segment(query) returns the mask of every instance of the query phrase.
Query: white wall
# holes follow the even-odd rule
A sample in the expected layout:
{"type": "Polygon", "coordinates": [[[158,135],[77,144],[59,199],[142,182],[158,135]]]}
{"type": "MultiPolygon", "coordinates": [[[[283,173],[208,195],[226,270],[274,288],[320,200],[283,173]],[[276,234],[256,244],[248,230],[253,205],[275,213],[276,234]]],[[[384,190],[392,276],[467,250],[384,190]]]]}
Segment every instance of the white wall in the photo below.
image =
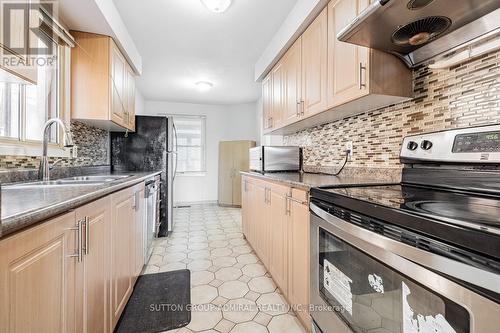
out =
{"type": "Polygon", "coordinates": [[[256,110],[256,103],[233,105],[208,105],[154,101],[145,101],[144,108],[140,114],[145,115],[171,114],[198,115],[206,115],[207,172],[203,175],[194,175],[190,176],[182,175],[178,175],[175,183],[174,203],[208,202],[209,201],[217,201],[218,185],[218,146],[220,141],[235,140],[258,140],[256,110]]]}

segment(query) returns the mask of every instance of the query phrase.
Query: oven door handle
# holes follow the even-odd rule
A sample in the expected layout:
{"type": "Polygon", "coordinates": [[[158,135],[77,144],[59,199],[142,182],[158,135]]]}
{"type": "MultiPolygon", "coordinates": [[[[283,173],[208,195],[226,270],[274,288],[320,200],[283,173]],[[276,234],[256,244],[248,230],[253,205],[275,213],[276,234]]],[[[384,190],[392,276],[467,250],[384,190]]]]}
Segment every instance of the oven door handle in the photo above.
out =
{"type": "MultiPolygon", "coordinates": [[[[500,275],[476,268],[451,259],[410,246],[362,228],[338,218],[323,210],[313,203],[310,203],[310,210],[320,218],[334,227],[339,229],[354,239],[361,240],[379,248],[411,261],[436,272],[441,273],[466,282],[495,292],[500,294],[500,275]]],[[[349,238],[345,240],[349,243],[349,238]]]]}

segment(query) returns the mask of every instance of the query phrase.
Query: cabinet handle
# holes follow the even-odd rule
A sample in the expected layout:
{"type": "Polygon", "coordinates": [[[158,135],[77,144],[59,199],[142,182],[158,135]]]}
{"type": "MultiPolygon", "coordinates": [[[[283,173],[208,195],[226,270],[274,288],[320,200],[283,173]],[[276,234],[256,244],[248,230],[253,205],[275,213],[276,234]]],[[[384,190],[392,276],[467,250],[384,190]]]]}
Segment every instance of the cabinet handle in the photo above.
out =
{"type": "Polygon", "coordinates": [[[90,219],[87,215],[84,220],[85,228],[85,255],[87,255],[89,254],[90,232],[90,219]]]}
{"type": "Polygon", "coordinates": [[[301,104],[302,106],[301,111],[301,115],[304,116],[305,112],[305,101],[303,100],[301,100],[301,104]]]}
{"type": "Polygon", "coordinates": [[[79,220],[77,223],[76,227],[68,229],[77,231],[77,247],[78,245],[77,252],[74,254],[68,255],[68,257],[72,257],[77,258],[77,261],[80,262],[82,261],[83,252],[82,245],[82,229],[83,221],[79,220]]]}
{"type": "Polygon", "coordinates": [[[300,113],[301,101],[297,100],[296,103],[296,116],[299,117],[300,117],[301,111],[300,113]]]}
{"type": "Polygon", "coordinates": [[[363,73],[364,71],[366,75],[366,66],[363,66],[363,63],[360,62],[359,65],[359,88],[360,90],[364,88],[366,88],[366,83],[363,83],[363,77],[364,77],[363,73]]]}

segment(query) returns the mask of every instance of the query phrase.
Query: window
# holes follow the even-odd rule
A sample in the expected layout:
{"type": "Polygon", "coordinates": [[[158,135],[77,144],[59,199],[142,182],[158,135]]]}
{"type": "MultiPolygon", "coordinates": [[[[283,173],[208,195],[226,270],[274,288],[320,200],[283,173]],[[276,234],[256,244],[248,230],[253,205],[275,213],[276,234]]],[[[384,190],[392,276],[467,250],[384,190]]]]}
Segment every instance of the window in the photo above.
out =
{"type": "MultiPolygon", "coordinates": [[[[59,104],[60,98],[60,91],[62,86],[60,80],[60,64],[64,60],[66,52],[63,46],[54,45],[55,61],[48,60],[43,66],[37,66],[37,84],[26,84],[14,82],[0,82],[0,139],[6,139],[23,143],[42,140],[42,132],[43,126],[48,119],[56,117],[64,117],[59,104]]],[[[52,126],[50,136],[50,142],[54,144],[59,144],[57,126],[52,126]]]]}
{"type": "Polygon", "coordinates": [[[178,151],[177,171],[181,173],[198,173],[206,171],[206,153],[205,138],[206,116],[174,116],[174,122],[177,133],[177,153],[178,151]]]}

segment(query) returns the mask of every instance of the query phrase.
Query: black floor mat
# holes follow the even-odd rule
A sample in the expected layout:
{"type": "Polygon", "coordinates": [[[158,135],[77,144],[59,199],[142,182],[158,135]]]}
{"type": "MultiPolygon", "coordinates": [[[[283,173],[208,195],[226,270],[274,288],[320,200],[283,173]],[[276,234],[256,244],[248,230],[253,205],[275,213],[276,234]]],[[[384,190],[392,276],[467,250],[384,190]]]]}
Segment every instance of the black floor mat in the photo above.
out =
{"type": "Polygon", "coordinates": [[[115,330],[116,333],[155,333],[180,328],[188,325],[191,320],[191,314],[188,307],[190,303],[190,270],[179,270],[176,271],[139,276],[132,295],[119,321],[115,330]]]}

